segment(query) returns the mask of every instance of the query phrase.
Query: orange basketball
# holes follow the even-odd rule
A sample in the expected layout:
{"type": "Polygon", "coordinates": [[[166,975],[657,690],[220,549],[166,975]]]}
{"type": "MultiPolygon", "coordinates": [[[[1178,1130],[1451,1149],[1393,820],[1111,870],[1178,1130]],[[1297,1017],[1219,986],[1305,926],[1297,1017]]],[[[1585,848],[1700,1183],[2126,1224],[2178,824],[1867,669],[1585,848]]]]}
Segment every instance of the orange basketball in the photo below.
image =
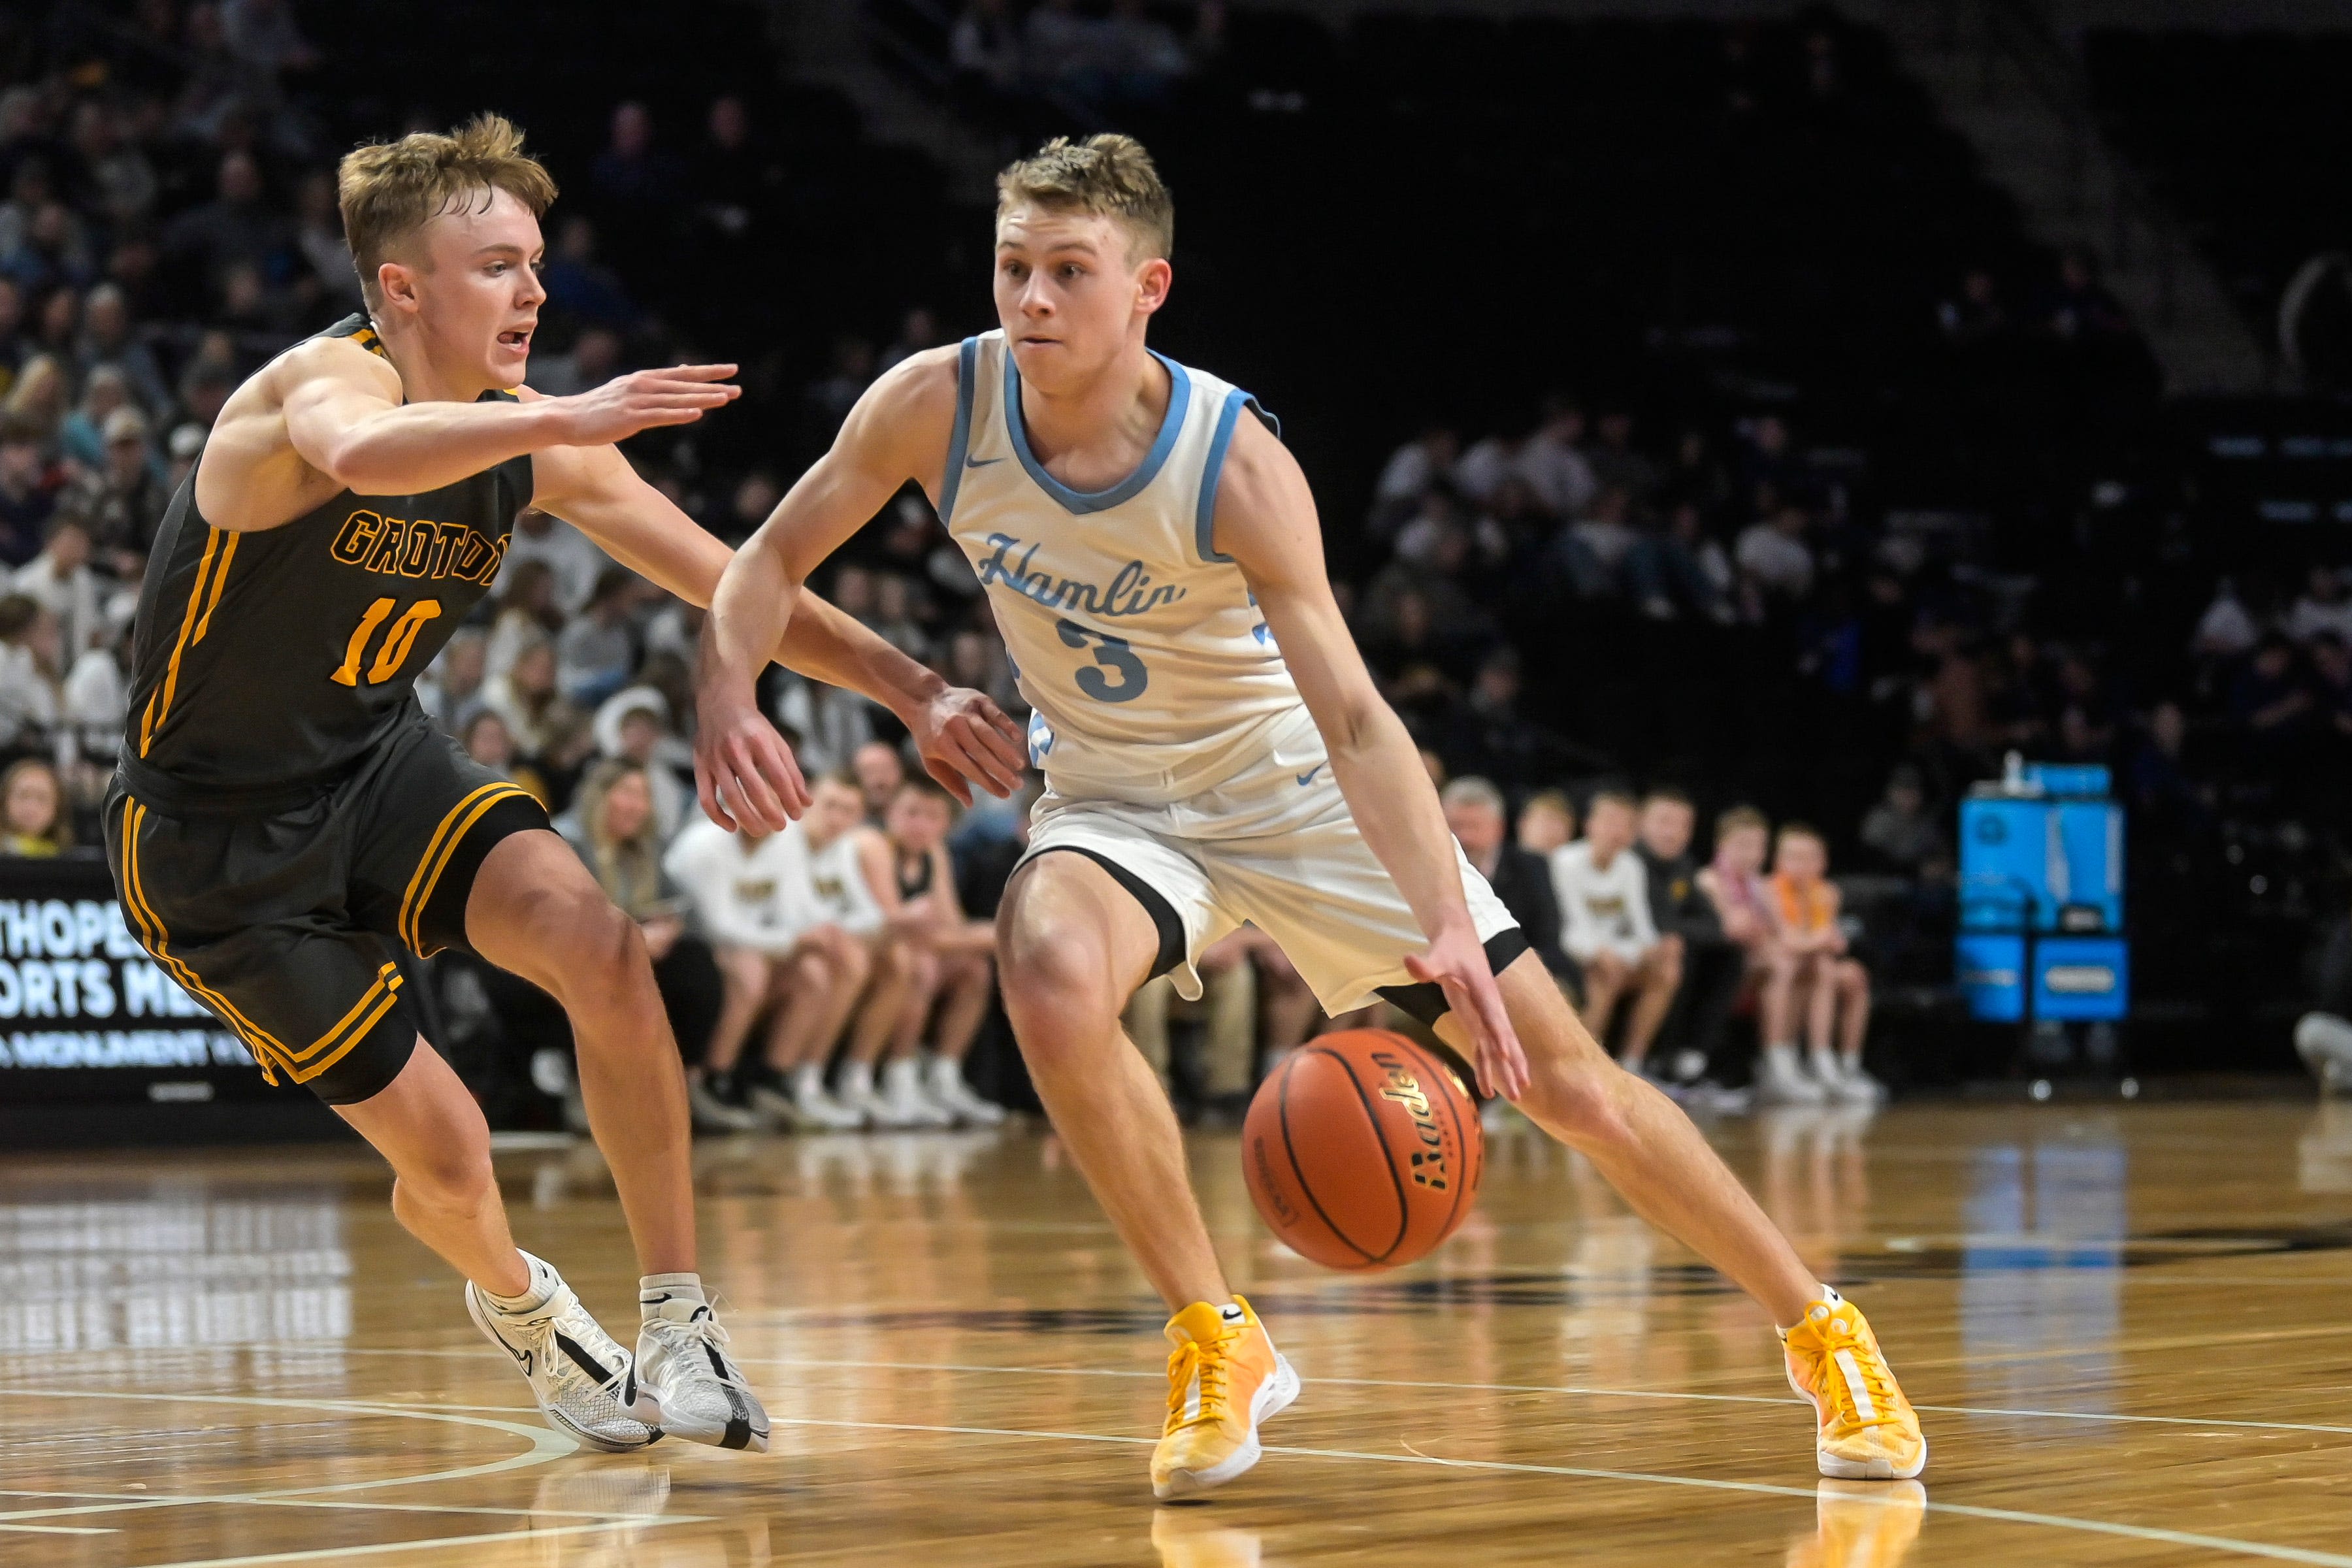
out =
{"type": "Polygon", "coordinates": [[[1294,1251],[1335,1270],[1370,1270],[1397,1267],[1426,1256],[1455,1229],[1471,1208],[1484,1164],[1484,1142],[1476,1104],[1452,1068],[1429,1050],[1391,1031],[1351,1030],[1319,1037],[1288,1056],[1261,1086],[1250,1106],[1242,1134],[1245,1177],[1253,1200],[1268,1226],[1294,1251]]]}

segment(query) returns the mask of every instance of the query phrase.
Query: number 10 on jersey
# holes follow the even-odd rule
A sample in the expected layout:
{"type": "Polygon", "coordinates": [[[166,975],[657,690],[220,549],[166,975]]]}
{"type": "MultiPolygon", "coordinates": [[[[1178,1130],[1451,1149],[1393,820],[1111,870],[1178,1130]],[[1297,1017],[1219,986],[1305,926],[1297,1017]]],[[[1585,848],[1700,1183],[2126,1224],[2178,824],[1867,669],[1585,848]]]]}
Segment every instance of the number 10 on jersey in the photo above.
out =
{"type": "MultiPolygon", "coordinates": [[[[371,686],[393,679],[406,660],[425,623],[440,616],[442,607],[436,598],[415,601],[391,624],[364,678],[371,686]]],[[[361,683],[362,662],[372,638],[392,616],[398,601],[383,596],[372,602],[351,634],[342,663],[329,678],[334,682],[353,688],[361,683]]]]}

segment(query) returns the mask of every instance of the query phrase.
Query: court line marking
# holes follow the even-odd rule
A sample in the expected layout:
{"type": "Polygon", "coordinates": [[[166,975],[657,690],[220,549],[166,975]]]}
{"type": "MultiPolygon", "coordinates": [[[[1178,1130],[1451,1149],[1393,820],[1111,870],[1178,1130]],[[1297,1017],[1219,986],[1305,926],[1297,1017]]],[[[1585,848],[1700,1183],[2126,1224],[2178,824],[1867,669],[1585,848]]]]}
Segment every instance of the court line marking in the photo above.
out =
{"type": "MultiPolygon", "coordinates": [[[[1303,1376],[1306,1383],[1347,1387],[1375,1387],[1551,1394],[1646,1400],[1731,1403],[1805,1408],[1805,1402],[1790,1396],[1766,1396],[1613,1388],[1586,1385],[1544,1385],[1303,1376]]],[[[2284,1431],[2352,1436],[2352,1426],[2245,1420],[2015,1408],[1915,1405],[1915,1409],[1937,1414],[2284,1431]]],[[[1005,1366],[973,1363],[937,1363],[737,1356],[742,1363],[859,1370],[908,1370],[1146,1379],[1160,1379],[1161,1373],[1138,1370],[1005,1366]]]]}
{"type": "MultiPolygon", "coordinates": [[[[1966,1504],[1937,1502],[1931,1496],[1924,1503],[1927,1511],[1990,1521],[2108,1535],[2130,1540],[2214,1551],[2323,1568],[2352,1568],[2352,1556],[2146,1526],[1966,1504]]],[[[1652,1473],[1503,1461],[1444,1458],[1418,1453],[1391,1454],[1350,1450],[1266,1446],[1266,1454],[1360,1462],[1410,1465],[1682,1487],[1818,1501],[1818,1489],[1652,1473]]],[[[1133,1445],[1154,1444],[1154,1438],[1114,1435],[856,1421],[771,1415],[774,1423],[792,1426],[1133,1445]]],[[[167,1568],[226,1568],[213,1564],[172,1564],[167,1568]]]]}
{"type": "MultiPolygon", "coordinates": [[[[625,1510],[593,1510],[476,1505],[395,1503],[369,1500],[310,1500],[267,1494],[241,1494],[229,1499],[217,1494],[142,1494],[128,1500],[145,1506],[205,1506],[230,1500],[241,1506],[443,1514],[473,1514],[503,1517],[537,1517],[611,1521],[648,1521],[658,1518],[703,1520],[703,1516],[646,1514],[625,1510]]],[[[54,1489],[0,1489],[0,1498],[58,1498],[102,1501],[120,1499],[121,1494],[54,1489]]],[[[0,1524],[0,1529],[38,1530],[51,1527],[68,1533],[116,1533],[110,1530],[75,1531],[63,1527],[0,1524]]],[[[415,1409],[447,1409],[444,1406],[409,1406],[415,1409]]],[[[14,1514],[4,1518],[32,1517],[14,1514]]]]}
{"type": "Polygon", "coordinates": [[[0,1524],[0,1531],[86,1536],[121,1533],[117,1530],[106,1527],[81,1527],[20,1524],[0,1524]]]}
{"type": "Polygon", "coordinates": [[[687,1521],[688,1516],[656,1516],[642,1525],[634,1521],[550,1527],[546,1529],[480,1533],[462,1536],[217,1558],[182,1560],[152,1565],[149,1568],[252,1568],[263,1564],[341,1560],[355,1557],[475,1545],[509,1544],[602,1531],[636,1528],[687,1521]]]}
{"type": "MultiPolygon", "coordinates": [[[[1485,1392],[1805,1407],[1796,1397],[1630,1389],[1589,1385],[1513,1384],[1467,1382],[1384,1380],[1309,1376],[1307,1382],[1340,1386],[1414,1388],[1462,1392],[1485,1392]]],[[[1984,1407],[1916,1404],[1916,1410],[1933,1414],[2118,1424],[2134,1424],[2352,1436],[2352,1426],[2012,1407],[1984,1407]]],[[[1155,1380],[1165,1374],[1156,1371],[1097,1368],[928,1363],[736,1355],[744,1365],[972,1373],[1155,1380]]],[[[337,1349],[297,1344],[272,1348],[278,1352],[312,1350],[322,1355],[475,1357],[478,1352],[437,1347],[337,1349]]],[[[421,1411],[530,1413],[524,1407],[417,1404],[386,1407],[421,1411]]],[[[0,1389],[0,1394],[40,1391],[0,1389]]]]}
{"type": "MultiPolygon", "coordinates": [[[[0,1387],[0,1398],[36,1397],[143,1402],[162,1401],[293,1409],[343,1414],[365,1414],[477,1426],[523,1437],[532,1446],[525,1453],[478,1464],[424,1474],[212,1497],[207,1501],[227,1504],[259,1503],[280,1499],[373,1490],[389,1487],[467,1479],[536,1466],[576,1452],[579,1445],[552,1430],[477,1415],[347,1401],[307,1400],[257,1396],[0,1387]]],[[[147,1499],[125,1498],[120,1503],[0,1512],[0,1522],[189,1505],[147,1499]]]]}

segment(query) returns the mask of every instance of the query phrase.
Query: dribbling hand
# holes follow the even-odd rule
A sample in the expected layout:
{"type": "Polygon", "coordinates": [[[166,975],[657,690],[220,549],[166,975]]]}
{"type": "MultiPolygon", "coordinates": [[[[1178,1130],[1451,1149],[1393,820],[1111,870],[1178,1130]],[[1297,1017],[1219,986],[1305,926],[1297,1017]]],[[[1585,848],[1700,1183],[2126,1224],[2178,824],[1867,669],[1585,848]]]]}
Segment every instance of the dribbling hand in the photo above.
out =
{"type": "Polygon", "coordinates": [[[647,428],[689,423],[739,397],[741,389],[729,382],[739,367],[731,363],[660,367],[625,374],[590,391],[550,401],[562,410],[566,445],[596,446],[613,444],[647,428]]]}
{"type": "Polygon", "coordinates": [[[982,691],[951,686],[931,700],[910,722],[910,731],[928,773],[967,807],[973,804],[972,784],[976,784],[998,798],[1008,798],[1019,786],[1027,760],[1023,730],[982,691]]]}
{"type": "Polygon", "coordinates": [[[1517,1102],[1526,1089],[1529,1076],[1526,1059],[1486,954],[1472,928],[1467,924],[1439,933],[1423,954],[1407,954],[1403,964],[1415,982],[1438,984],[1452,1012],[1471,1037],[1475,1072],[1482,1091],[1517,1102]]]}

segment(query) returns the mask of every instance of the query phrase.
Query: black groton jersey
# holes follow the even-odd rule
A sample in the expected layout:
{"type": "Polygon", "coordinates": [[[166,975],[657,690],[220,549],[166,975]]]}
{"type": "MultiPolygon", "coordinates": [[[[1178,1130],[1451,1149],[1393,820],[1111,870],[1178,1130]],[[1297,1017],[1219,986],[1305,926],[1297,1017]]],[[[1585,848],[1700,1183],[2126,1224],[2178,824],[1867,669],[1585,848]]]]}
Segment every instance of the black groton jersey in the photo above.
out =
{"type": "MultiPolygon", "coordinates": [[[[428,493],[367,497],[346,491],[280,528],[245,533],[211,527],[196,509],[193,471],[169,503],[146,574],[135,626],[133,681],[123,751],[134,777],[159,775],[187,790],[230,796],[332,782],[416,713],[413,685],[494,582],[508,547],[513,521],[532,497],[532,461],[524,455],[428,493]]],[[[354,315],[320,336],[348,338],[380,354],[383,350],[363,317],[354,315]]],[[[513,394],[491,392],[483,398],[513,401],[513,394]]]]}

